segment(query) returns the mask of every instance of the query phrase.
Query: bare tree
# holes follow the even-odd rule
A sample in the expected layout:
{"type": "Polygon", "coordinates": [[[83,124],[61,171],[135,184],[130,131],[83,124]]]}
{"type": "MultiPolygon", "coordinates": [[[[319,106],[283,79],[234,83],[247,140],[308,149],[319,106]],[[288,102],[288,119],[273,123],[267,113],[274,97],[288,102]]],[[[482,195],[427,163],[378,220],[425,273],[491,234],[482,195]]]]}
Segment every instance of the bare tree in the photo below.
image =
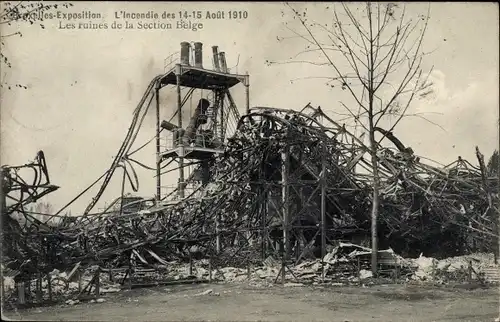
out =
{"type": "MultiPolygon", "coordinates": [[[[44,21],[47,13],[49,13],[60,8],[67,8],[73,6],[72,4],[63,3],[47,4],[42,1],[2,1],[0,4],[0,70],[4,70],[4,68],[11,68],[12,65],[5,51],[6,43],[10,37],[23,37],[22,31],[19,31],[21,25],[38,25],[40,28],[45,29],[44,21]]],[[[27,89],[27,87],[21,84],[9,84],[5,79],[5,73],[1,74],[0,88],[12,89],[12,87],[27,89]]]]}
{"type": "Polygon", "coordinates": [[[408,20],[406,8],[392,3],[378,3],[374,4],[367,2],[363,8],[351,9],[349,4],[339,4],[342,10],[332,9],[328,6],[324,9],[332,13],[332,20],[327,23],[315,20],[309,16],[306,8],[302,13],[289,4],[284,4],[291,12],[294,20],[300,23],[301,31],[295,30],[286,25],[296,38],[300,38],[306,42],[307,47],[301,54],[312,53],[320,55],[322,61],[300,60],[292,60],[287,62],[308,63],[321,66],[326,66],[332,70],[333,75],[327,78],[333,88],[337,83],[343,91],[347,91],[352,99],[352,104],[340,102],[347,115],[353,119],[356,125],[361,127],[369,137],[369,150],[372,166],[373,189],[371,219],[372,271],[376,276],[378,246],[377,225],[380,197],[379,159],[380,143],[383,138],[390,135],[393,130],[404,116],[414,116],[424,118],[421,114],[409,114],[408,109],[412,101],[418,97],[424,97],[432,91],[431,85],[428,81],[429,73],[423,73],[422,60],[427,53],[422,52],[422,44],[428,25],[430,9],[428,6],[426,14],[408,20]],[[392,116],[393,120],[387,131],[380,128],[382,122],[386,116],[392,116]],[[376,132],[383,136],[376,140],[376,132]]]}

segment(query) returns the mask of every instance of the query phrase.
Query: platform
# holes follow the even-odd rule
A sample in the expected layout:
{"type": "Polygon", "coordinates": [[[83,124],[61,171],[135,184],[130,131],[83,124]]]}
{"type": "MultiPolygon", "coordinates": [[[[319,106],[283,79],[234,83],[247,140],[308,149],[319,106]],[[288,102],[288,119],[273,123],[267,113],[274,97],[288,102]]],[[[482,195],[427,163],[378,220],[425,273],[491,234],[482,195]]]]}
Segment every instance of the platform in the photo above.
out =
{"type": "MultiPolygon", "coordinates": [[[[193,160],[203,160],[210,159],[215,154],[220,154],[224,153],[224,150],[220,149],[209,148],[196,146],[189,146],[183,147],[184,151],[184,159],[193,160]]],[[[181,152],[181,147],[176,147],[160,153],[160,156],[162,160],[169,158],[175,158],[180,156],[181,152]]]]}
{"type": "MultiPolygon", "coordinates": [[[[223,88],[230,88],[240,83],[245,84],[247,76],[245,75],[232,74],[221,72],[185,65],[179,65],[181,70],[180,83],[181,86],[199,89],[211,90],[223,88]]],[[[176,85],[176,72],[177,66],[175,66],[167,72],[161,80],[161,86],[172,85],[176,85]]]]}

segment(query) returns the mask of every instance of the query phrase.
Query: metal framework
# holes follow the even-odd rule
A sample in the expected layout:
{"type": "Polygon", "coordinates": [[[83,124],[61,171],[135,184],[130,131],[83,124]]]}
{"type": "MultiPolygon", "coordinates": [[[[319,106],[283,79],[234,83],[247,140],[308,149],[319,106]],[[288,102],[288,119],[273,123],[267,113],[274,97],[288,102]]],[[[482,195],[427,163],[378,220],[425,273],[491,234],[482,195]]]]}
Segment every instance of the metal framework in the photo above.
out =
{"type": "MultiPolygon", "coordinates": [[[[317,108],[308,105],[300,111],[261,107],[249,108],[249,75],[231,74],[227,68],[224,54],[213,46],[214,70],[203,69],[201,43],[194,43],[194,65],[190,60],[190,43],[182,43],[180,62],[151,81],[136,109],[129,130],[109,170],[70,203],[103,178],[102,187],[80,218],[44,232],[25,231],[14,225],[11,233],[16,242],[8,245],[10,253],[16,256],[14,267],[24,270],[24,259],[37,256],[45,268],[64,267],[79,262],[86,265],[92,263],[111,267],[127,264],[132,273],[132,260],[137,259],[147,266],[154,262],[167,265],[167,259],[184,258],[187,246],[196,246],[203,249],[204,256],[215,257],[214,267],[228,264],[229,258],[237,258],[247,264],[255,260],[261,262],[272,255],[281,259],[281,277],[285,280],[288,265],[311,256],[324,258],[329,244],[334,240],[369,235],[372,185],[372,170],[368,149],[358,138],[317,108]],[[132,156],[131,147],[153,100],[156,106],[156,169],[156,194],[154,207],[139,211],[130,204],[124,205],[124,186],[132,156]],[[117,168],[124,168],[119,211],[90,214],[117,168]],[[178,177],[175,200],[162,192],[162,170],[176,161],[178,177]],[[241,117],[230,90],[239,83],[245,86],[245,114],[241,117]],[[165,86],[175,90],[175,102],[170,106],[161,104],[160,92],[165,86]],[[194,109],[189,110],[189,123],[183,117],[192,100],[200,98],[194,109]],[[53,238],[46,242],[52,249],[40,249],[40,237],[53,238]],[[24,247],[25,251],[19,253],[17,243],[31,239],[24,247]],[[162,139],[171,143],[162,147],[162,139]]],[[[483,168],[476,168],[462,159],[444,168],[437,168],[425,164],[389,132],[376,129],[395,145],[396,150],[379,145],[378,153],[381,182],[381,202],[380,231],[389,235],[392,245],[400,243],[409,249],[428,246],[428,240],[439,240],[445,250],[460,248],[465,232],[476,231],[475,239],[492,236],[494,190],[483,168]]],[[[58,188],[49,184],[43,153],[38,155],[37,162],[28,166],[35,169],[36,179],[31,186],[17,178],[16,167],[3,168],[2,184],[4,191],[28,192],[28,198],[16,198],[14,206],[2,206],[5,214],[22,210],[24,205],[58,188]]],[[[44,226],[36,221],[35,229],[44,226]]]]}
{"type": "MultiPolygon", "coordinates": [[[[324,257],[329,239],[338,237],[338,227],[346,228],[351,225],[349,216],[344,211],[346,204],[344,195],[356,190],[352,189],[353,182],[334,180],[345,177],[340,173],[352,159],[350,152],[342,156],[337,150],[345,145],[334,143],[350,136],[335,123],[332,128],[326,128],[317,119],[316,110],[311,108],[313,113],[309,115],[294,111],[265,108],[255,108],[242,118],[238,125],[238,132],[246,135],[232,138],[226,149],[228,156],[221,162],[223,169],[219,169],[221,182],[215,177],[217,185],[217,205],[207,201],[202,207],[201,213],[216,217],[218,222],[221,215],[227,234],[229,226],[239,226],[242,230],[236,233],[232,229],[234,236],[220,240],[221,231],[216,231],[217,239],[217,252],[223,251],[237,245],[242,248],[260,248],[263,261],[271,254],[282,259],[282,279],[284,280],[288,263],[295,262],[312,255],[324,257]],[[228,223],[229,217],[233,223],[228,223]]],[[[216,221],[215,227],[222,226],[216,221]]]]}
{"type": "MultiPolygon", "coordinates": [[[[328,244],[332,244],[331,240],[352,239],[353,234],[369,235],[371,192],[370,163],[366,147],[343,127],[331,120],[318,109],[307,107],[308,112],[268,108],[253,108],[238,121],[236,133],[227,140],[223,153],[215,153],[208,184],[198,186],[197,196],[188,196],[175,202],[125,214],[125,208],[114,214],[99,213],[92,216],[80,216],[77,221],[43,232],[18,230],[17,243],[28,240],[25,253],[19,253],[15,247],[9,246],[10,252],[19,257],[12,265],[19,268],[26,258],[39,257],[38,268],[42,262],[47,270],[53,267],[66,267],[81,262],[84,266],[95,262],[105,267],[121,266],[135,258],[150,268],[157,263],[164,265],[170,260],[189,257],[191,246],[196,246],[204,257],[214,258],[212,267],[246,265],[253,262],[261,262],[270,255],[282,259],[282,279],[286,278],[287,266],[313,254],[324,255],[328,244]],[[50,236],[51,251],[40,249],[39,239],[50,236]],[[352,170],[365,168],[366,175],[352,170]]],[[[424,164],[404,147],[397,154],[386,148],[380,148],[380,167],[382,175],[381,236],[389,233],[391,244],[404,253],[406,247],[419,250],[439,236],[439,246],[446,251],[460,246],[465,235],[478,239],[492,231],[491,208],[484,191],[491,189],[492,203],[496,193],[483,171],[462,160],[444,169],[424,164]]],[[[128,271],[133,271],[132,263],[128,271]]]]}
{"type": "Polygon", "coordinates": [[[187,185],[192,185],[192,191],[200,184],[205,186],[209,181],[209,169],[214,160],[214,156],[223,152],[224,144],[229,130],[233,130],[240,117],[238,109],[230,91],[232,87],[242,83],[245,87],[246,102],[245,111],[249,111],[249,75],[231,74],[226,66],[225,53],[218,53],[218,46],[213,46],[213,58],[214,70],[202,68],[202,60],[201,43],[194,43],[194,67],[186,56],[189,52],[190,43],[182,43],[180,64],[178,63],[159,79],[155,87],[156,105],[156,152],[157,156],[156,173],[156,199],[161,200],[168,199],[175,191],[179,200],[185,198],[187,185]],[[165,194],[162,193],[162,170],[175,159],[178,165],[178,181],[176,189],[165,194]],[[169,121],[162,120],[162,111],[169,109],[160,105],[160,90],[165,87],[174,87],[176,94],[176,108],[169,121]],[[188,108],[188,103],[200,96],[199,105],[193,110],[188,108]],[[187,126],[183,123],[183,116],[186,109],[190,114],[190,120],[187,126]],[[167,144],[162,148],[162,138],[160,134],[164,129],[169,132],[165,137],[167,144]],[[189,174],[185,173],[194,166],[194,170],[189,174]],[[170,123],[176,116],[177,124],[170,123]]]}

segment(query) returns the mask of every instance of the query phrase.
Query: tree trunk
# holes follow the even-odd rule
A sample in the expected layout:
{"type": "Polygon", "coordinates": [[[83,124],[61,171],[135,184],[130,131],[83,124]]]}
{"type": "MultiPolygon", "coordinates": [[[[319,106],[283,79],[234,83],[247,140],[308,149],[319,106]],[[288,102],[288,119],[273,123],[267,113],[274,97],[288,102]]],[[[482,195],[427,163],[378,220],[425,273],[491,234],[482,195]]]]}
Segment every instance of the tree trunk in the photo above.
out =
{"type": "Polygon", "coordinates": [[[372,243],[371,266],[373,276],[377,276],[378,252],[378,241],[377,226],[379,207],[379,181],[378,164],[376,156],[376,150],[374,149],[375,143],[373,138],[374,134],[372,132],[371,136],[370,141],[372,141],[372,151],[371,155],[373,171],[373,187],[372,200],[371,223],[371,245],[372,243]]]}
{"type": "Polygon", "coordinates": [[[375,139],[374,106],[375,93],[376,89],[375,80],[376,76],[374,74],[376,67],[375,68],[374,52],[375,42],[372,29],[373,25],[371,17],[371,3],[367,4],[369,24],[369,44],[370,52],[368,66],[368,101],[369,105],[368,110],[370,144],[370,150],[373,173],[373,190],[372,201],[371,224],[371,232],[372,246],[371,263],[372,273],[374,277],[377,276],[378,267],[378,242],[377,227],[379,204],[379,183],[378,162],[377,153],[378,147],[375,139]]]}

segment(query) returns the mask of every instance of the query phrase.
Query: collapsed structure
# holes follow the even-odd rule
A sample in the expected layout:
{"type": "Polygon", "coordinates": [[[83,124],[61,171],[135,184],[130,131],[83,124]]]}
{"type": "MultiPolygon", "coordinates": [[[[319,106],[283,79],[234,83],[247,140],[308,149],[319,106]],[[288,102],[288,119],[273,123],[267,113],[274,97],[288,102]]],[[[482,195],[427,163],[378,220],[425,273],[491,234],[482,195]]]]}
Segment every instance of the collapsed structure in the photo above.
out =
{"type": "MultiPolygon", "coordinates": [[[[242,265],[263,261],[270,256],[281,258],[283,266],[316,257],[325,258],[329,248],[344,240],[361,244],[370,237],[370,215],[373,185],[369,148],[358,138],[317,108],[309,104],[300,111],[261,107],[249,108],[249,75],[229,74],[224,54],[213,46],[214,70],[203,69],[201,43],[194,43],[194,65],[190,59],[190,43],[182,43],[181,63],[152,81],[135,112],[131,127],[97,194],[82,216],[63,221],[55,228],[33,219],[31,226],[22,227],[11,215],[21,213],[29,217],[24,205],[55,189],[49,183],[46,169],[47,183],[21,184],[21,191],[33,190],[29,197],[3,210],[5,249],[6,266],[19,272],[18,280],[33,278],[36,272],[48,273],[54,269],[65,270],[77,264],[84,266],[97,264],[102,267],[131,267],[137,264],[149,267],[167,266],[171,260],[187,260],[192,257],[211,258],[218,265],[242,265]],[[132,157],[131,148],[149,106],[155,97],[157,112],[156,147],[158,160],[156,169],[157,193],[152,206],[124,214],[123,190],[120,211],[90,214],[116,170],[122,166],[125,176],[132,157]],[[177,93],[177,110],[170,120],[161,119],[159,97],[160,88],[173,85],[177,93]],[[179,180],[177,187],[168,193],[162,193],[162,170],[175,160],[178,165],[179,180]],[[240,115],[229,89],[241,82],[245,87],[245,115],[240,115]],[[202,92],[187,127],[183,127],[183,108],[197,90],[202,92]],[[167,131],[167,147],[161,145],[163,131],[167,131]],[[188,88],[185,96],[181,96],[181,87],[188,88]],[[170,122],[177,114],[177,124],[170,122]]],[[[390,248],[403,256],[451,256],[492,249],[497,235],[495,213],[498,195],[495,179],[487,177],[481,154],[477,151],[479,168],[460,158],[446,167],[436,167],[425,163],[391,133],[378,128],[384,138],[378,148],[381,195],[379,226],[380,248],[390,248]]],[[[14,167],[4,167],[3,188],[6,193],[13,191],[14,167]]]]}

